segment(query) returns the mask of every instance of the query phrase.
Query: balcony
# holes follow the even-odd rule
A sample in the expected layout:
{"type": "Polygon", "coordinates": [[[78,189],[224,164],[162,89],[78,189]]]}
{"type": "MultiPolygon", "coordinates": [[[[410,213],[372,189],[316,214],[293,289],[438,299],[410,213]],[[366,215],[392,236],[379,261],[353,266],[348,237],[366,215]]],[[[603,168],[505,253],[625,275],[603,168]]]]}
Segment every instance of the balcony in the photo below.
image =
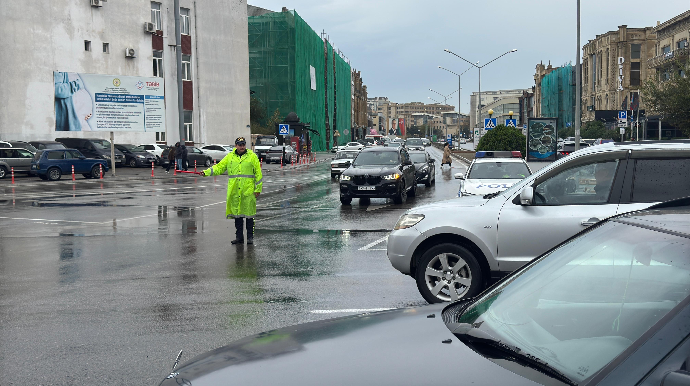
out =
{"type": "Polygon", "coordinates": [[[655,56],[654,58],[648,59],[648,68],[657,68],[665,65],[676,60],[686,60],[690,52],[690,47],[684,47],[655,56]]]}

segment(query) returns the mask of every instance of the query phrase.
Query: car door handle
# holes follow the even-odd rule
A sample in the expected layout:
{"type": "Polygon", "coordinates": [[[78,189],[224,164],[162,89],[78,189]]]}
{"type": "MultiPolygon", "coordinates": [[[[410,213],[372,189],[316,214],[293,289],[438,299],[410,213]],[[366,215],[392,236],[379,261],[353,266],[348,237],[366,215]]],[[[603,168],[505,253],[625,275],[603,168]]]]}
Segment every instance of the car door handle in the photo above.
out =
{"type": "Polygon", "coordinates": [[[599,222],[601,220],[595,217],[593,217],[586,220],[582,220],[581,223],[582,226],[590,226],[595,224],[599,222]]]}

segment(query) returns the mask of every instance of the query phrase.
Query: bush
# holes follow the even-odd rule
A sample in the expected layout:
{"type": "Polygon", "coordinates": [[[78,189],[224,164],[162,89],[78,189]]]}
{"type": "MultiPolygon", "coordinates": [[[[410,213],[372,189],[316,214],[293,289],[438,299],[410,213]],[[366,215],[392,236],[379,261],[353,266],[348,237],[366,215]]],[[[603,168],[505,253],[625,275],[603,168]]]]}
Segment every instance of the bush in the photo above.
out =
{"type": "Polygon", "coordinates": [[[497,127],[487,132],[480,140],[477,147],[477,151],[520,151],[523,158],[526,156],[526,138],[522,133],[520,129],[504,126],[506,125],[498,125],[497,127]]]}

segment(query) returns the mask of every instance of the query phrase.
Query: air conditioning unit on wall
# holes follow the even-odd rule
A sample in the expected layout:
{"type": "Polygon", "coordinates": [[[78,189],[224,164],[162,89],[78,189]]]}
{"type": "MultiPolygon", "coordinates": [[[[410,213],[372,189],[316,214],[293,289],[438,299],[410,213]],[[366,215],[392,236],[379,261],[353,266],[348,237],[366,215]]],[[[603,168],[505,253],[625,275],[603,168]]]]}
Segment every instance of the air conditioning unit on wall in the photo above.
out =
{"type": "Polygon", "coordinates": [[[136,56],[136,51],[134,48],[128,47],[130,48],[126,48],[125,52],[125,56],[129,58],[135,58],[136,56]]]}
{"type": "Polygon", "coordinates": [[[150,33],[155,33],[156,30],[154,24],[150,22],[145,22],[144,24],[144,28],[145,32],[150,33]]]}
{"type": "Polygon", "coordinates": [[[96,7],[101,7],[102,5],[103,0],[90,0],[90,2],[91,6],[96,7]]]}

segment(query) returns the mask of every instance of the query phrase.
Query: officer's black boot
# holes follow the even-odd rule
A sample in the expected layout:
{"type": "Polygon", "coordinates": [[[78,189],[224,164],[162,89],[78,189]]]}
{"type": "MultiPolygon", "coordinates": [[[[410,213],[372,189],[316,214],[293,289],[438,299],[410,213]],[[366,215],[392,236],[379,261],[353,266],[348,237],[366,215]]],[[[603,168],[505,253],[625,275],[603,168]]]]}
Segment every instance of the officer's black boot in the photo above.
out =
{"type": "Polygon", "coordinates": [[[236,235],[236,239],[232,241],[231,240],[231,244],[242,244],[244,243],[243,234],[243,218],[235,218],[234,221],[235,221],[236,235]]]}
{"type": "Polygon", "coordinates": [[[254,219],[252,218],[247,218],[246,221],[247,240],[247,244],[253,244],[254,226],[254,219]]]}

